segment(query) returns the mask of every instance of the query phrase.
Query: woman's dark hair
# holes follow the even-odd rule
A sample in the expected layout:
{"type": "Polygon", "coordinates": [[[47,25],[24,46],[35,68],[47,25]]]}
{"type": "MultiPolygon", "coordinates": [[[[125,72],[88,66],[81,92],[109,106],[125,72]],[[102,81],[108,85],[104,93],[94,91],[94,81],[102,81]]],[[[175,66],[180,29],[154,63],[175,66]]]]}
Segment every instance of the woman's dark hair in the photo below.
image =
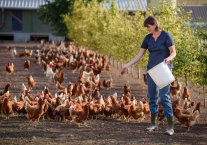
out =
{"type": "Polygon", "coordinates": [[[153,16],[149,16],[149,17],[145,19],[144,24],[145,28],[146,27],[149,25],[156,25],[155,31],[156,29],[156,31],[160,31],[161,30],[161,26],[159,24],[158,20],[153,16]]]}

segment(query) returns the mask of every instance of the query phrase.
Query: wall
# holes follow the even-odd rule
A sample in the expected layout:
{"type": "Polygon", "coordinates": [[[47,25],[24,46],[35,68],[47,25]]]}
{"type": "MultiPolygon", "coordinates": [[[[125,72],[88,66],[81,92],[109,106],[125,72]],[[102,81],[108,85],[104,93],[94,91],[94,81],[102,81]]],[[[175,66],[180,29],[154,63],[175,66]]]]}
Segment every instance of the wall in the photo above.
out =
{"type": "Polygon", "coordinates": [[[23,11],[23,32],[40,33],[49,33],[51,30],[51,26],[50,28],[49,24],[43,24],[39,18],[37,12],[33,10],[34,11],[23,11]]]}
{"type": "MultiPolygon", "coordinates": [[[[11,22],[12,18],[12,12],[7,10],[5,10],[4,13],[4,20],[5,18],[4,22],[5,22],[3,27],[4,28],[0,29],[0,32],[11,32],[12,30],[12,20],[11,22]]],[[[0,13],[0,21],[2,25],[2,10],[0,13]]]]}
{"type": "MultiPolygon", "coordinates": [[[[55,36],[51,34],[51,28],[49,24],[43,24],[39,18],[36,10],[21,10],[22,12],[22,32],[13,32],[12,29],[12,10],[5,10],[4,13],[5,23],[2,29],[0,29],[0,34],[13,34],[14,36],[14,42],[25,42],[25,41],[30,39],[30,35],[47,35],[49,36],[49,40],[53,40],[56,41],[64,40],[64,37],[55,36]]],[[[2,12],[0,10],[0,26],[2,23],[1,17],[2,12]]]]}
{"type": "MultiPolygon", "coordinates": [[[[50,33],[51,29],[52,28],[48,25],[50,24],[44,24],[39,20],[37,12],[34,10],[23,10],[22,13],[22,32],[27,33],[50,33]]],[[[12,32],[12,10],[5,10],[4,15],[5,13],[5,23],[4,27],[0,30],[0,32],[12,32]]],[[[2,17],[1,15],[2,11],[0,14],[0,21],[2,21],[1,18],[2,17]]]]}

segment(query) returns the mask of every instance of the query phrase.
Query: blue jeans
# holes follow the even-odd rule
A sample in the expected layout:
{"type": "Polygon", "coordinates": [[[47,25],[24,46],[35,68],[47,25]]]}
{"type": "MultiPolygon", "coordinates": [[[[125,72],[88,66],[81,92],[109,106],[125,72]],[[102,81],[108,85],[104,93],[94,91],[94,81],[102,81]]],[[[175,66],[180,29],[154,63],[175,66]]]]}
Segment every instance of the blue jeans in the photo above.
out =
{"type": "Polygon", "coordinates": [[[147,74],[147,79],[148,89],[149,103],[151,114],[158,114],[158,96],[160,93],[160,101],[164,111],[164,116],[167,117],[173,117],[173,115],[172,104],[170,98],[170,84],[167,86],[161,89],[158,88],[158,87],[154,82],[148,73],[147,74]]]}

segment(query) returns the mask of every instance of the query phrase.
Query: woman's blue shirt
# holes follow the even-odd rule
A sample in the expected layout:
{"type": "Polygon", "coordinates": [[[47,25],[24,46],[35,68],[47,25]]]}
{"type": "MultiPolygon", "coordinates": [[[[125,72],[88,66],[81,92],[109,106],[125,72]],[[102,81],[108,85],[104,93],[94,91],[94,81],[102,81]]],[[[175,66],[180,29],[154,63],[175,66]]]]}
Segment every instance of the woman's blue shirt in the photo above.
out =
{"type": "MultiPolygon", "coordinates": [[[[175,44],[174,43],[172,36],[167,32],[163,30],[162,30],[160,35],[157,39],[156,42],[154,39],[152,35],[153,34],[148,34],[144,39],[143,44],[142,42],[141,48],[148,49],[149,53],[149,58],[147,68],[147,70],[151,69],[151,68],[160,63],[166,58],[169,57],[170,53],[169,47],[175,44]]],[[[171,70],[173,67],[172,61],[171,60],[170,63],[168,65],[171,70]]]]}

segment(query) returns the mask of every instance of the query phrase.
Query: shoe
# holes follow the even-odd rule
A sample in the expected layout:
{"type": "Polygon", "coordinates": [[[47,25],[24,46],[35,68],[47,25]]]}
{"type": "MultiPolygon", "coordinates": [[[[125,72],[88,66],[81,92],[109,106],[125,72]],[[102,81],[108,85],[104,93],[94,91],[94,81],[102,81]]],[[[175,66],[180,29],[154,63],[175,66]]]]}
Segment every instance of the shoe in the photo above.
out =
{"type": "Polygon", "coordinates": [[[167,129],[165,133],[166,134],[172,136],[174,133],[174,129],[167,129]]]}
{"type": "Polygon", "coordinates": [[[168,128],[165,133],[166,134],[172,136],[174,133],[174,121],[173,117],[167,117],[168,124],[168,128]]]}
{"type": "Polygon", "coordinates": [[[155,131],[159,130],[158,129],[158,114],[152,114],[151,117],[151,123],[150,127],[146,128],[145,130],[150,132],[155,131]]]}
{"type": "Polygon", "coordinates": [[[145,129],[145,130],[150,132],[155,131],[159,130],[158,129],[158,126],[152,125],[151,126],[145,129]]]}

